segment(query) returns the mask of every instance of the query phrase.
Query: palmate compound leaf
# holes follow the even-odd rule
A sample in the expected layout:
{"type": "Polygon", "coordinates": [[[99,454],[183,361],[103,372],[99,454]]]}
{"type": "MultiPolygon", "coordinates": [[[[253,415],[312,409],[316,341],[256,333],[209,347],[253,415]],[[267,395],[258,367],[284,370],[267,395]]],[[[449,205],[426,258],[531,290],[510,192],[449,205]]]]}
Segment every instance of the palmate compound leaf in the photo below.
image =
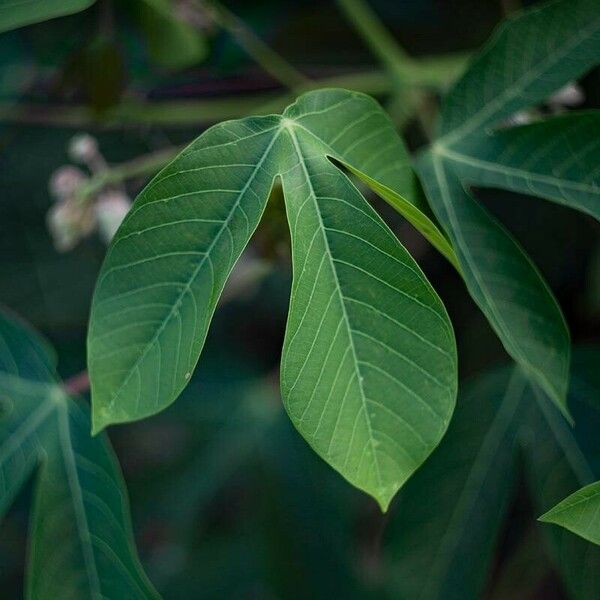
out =
{"type": "Polygon", "coordinates": [[[37,470],[26,579],[26,597],[33,600],[48,598],[154,598],[158,597],[142,570],[134,548],[125,489],[118,466],[105,437],[91,438],[89,432],[89,414],[84,408],[64,394],[55,379],[53,360],[43,341],[21,323],[0,313],[0,517],[4,513],[28,477],[37,470]]]}
{"type": "Polygon", "coordinates": [[[487,317],[508,352],[544,390],[567,417],[566,395],[570,358],[569,334],[559,307],[541,276],[516,242],[475,200],[464,187],[470,184],[490,185],[539,195],[598,215],[597,167],[590,167],[598,141],[585,134],[578,140],[575,116],[490,135],[490,130],[515,112],[541,101],[554,91],[591,68],[600,60],[600,15],[597,0],[556,0],[516,15],[502,24],[443,101],[438,138],[419,159],[419,169],[431,206],[454,246],[469,292],[487,317]]]}
{"type": "Polygon", "coordinates": [[[294,277],[291,305],[282,361],[282,395],[291,420],[316,451],[354,485],[372,494],[385,509],[392,496],[439,442],[449,422],[456,395],[456,349],[451,325],[443,306],[418,266],[349,180],[327,157],[335,157],[383,190],[391,190],[411,212],[412,222],[453,260],[451,247],[425,212],[411,202],[413,181],[404,147],[382,109],[366,96],[342,90],[324,90],[304,95],[281,115],[230,121],[209,129],[155,178],[139,196],[109,250],[94,297],[88,344],[95,431],[111,423],[128,421],[154,414],[173,402],[187,382],[199,356],[216,303],[231,270],[261,218],[274,180],[281,177],[291,231],[294,277]]]}

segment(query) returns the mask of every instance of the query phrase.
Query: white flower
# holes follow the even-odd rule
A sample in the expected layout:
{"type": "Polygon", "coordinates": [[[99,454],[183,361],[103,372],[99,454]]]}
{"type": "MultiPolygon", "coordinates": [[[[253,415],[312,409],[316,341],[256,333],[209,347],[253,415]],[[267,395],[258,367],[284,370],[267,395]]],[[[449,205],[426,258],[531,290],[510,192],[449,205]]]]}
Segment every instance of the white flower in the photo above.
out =
{"type": "Polygon", "coordinates": [[[50,192],[55,199],[60,201],[68,199],[73,197],[79,188],[88,178],[82,170],[77,167],[70,165],[65,165],[57,169],[52,175],[49,181],[49,188],[50,192]]]}
{"type": "Polygon", "coordinates": [[[96,139],[92,136],[86,133],[81,133],[76,135],[70,140],[68,148],[68,154],[73,161],[82,164],[90,164],[98,155],[98,145],[96,139]]]}
{"type": "Polygon", "coordinates": [[[131,207],[131,200],[124,192],[116,190],[109,190],[102,193],[98,198],[94,204],[94,211],[98,226],[98,230],[100,235],[106,243],[110,243],[115,234],[131,207]]]}

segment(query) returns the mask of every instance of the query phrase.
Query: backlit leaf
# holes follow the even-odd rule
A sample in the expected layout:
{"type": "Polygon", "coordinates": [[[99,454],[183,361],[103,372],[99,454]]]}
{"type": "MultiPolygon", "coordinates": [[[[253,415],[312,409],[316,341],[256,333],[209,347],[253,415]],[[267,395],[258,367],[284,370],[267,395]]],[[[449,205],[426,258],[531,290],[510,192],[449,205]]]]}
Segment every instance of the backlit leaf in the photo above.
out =
{"type": "Polygon", "coordinates": [[[282,362],[282,394],[293,422],[317,452],[354,485],[372,494],[385,509],[392,496],[439,442],[448,424],[456,395],[456,350],[452,329],[443,305],[412,258],[331,158],[338,159],[382,188],[390,186],[417,218],[412,221],[429,237],[434,237],[453,256],[451,246],[418,205],[405,149],[382,110],[366,96],[341,90],[325,90],[306,94],[281,115],[226,122],[207,131],[166,168],[141,193],[113,242],[102,270],[94,298],[88,343],[95,429],[156,413],[174,401],[186,384],[197,361],[222,287],[262,216],[274,179],[282,180],[291,233],[294,275],[291,306],[282,362]]]}

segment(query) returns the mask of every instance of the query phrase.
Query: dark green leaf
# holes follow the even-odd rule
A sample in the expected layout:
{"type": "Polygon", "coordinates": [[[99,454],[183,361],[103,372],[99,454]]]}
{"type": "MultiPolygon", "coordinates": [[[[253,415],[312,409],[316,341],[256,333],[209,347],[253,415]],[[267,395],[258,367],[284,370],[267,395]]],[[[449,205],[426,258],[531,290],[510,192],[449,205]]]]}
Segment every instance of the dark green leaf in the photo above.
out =
{"type": "Polygon", "coordinates": [[[148,598],[157,596],[141,568],[134,548],[125,489],[116,461],[104,436],[92,439],[89,434],[89,416],[86,410],[65,395],[53,377],[50,358],[35,334],[16,322],[0,314],[0,399],[3,403],[0,418],[0,514],[6,509],[26,479],[34,470],[38,470],[26,582],[28,598],[148,598]]]}
{"type": "Polygon", "coordinates": [[[498,187],[545,198],[587,213],[600,220],[600,171],[597,158],[600,147],[600,110],[563,115],[528,125],[503,129],[491,135],[486,135],[459,150],[445,149],[440,151],[462,179],[472,185],[498,187]]]}
{"type": "Polygon", "coordinates": [[[514,113],[544,100],[554,91],[583,74],[597,64],[600,57],[600,13],[597,0],[552,0],[507,19],[501,24],[473,61],[465,74],[453,87],[444,99],[439,130],[441,135],[440,142],[447,146],[455,146],[470,136],[477,136],[488,127],[508,117],[514,113]]]}
{"type": "MultiPolygon", "coordinates": [[[[592,483],[600,477],[600,439],[598,435],[600,428],[600,387],[598,380],[598,362],[600,354],[596,349],[575,353],[569,402],[577,425],[573,429],[563,420],[557,410],[544,399],[538,390],[534,402],[530,403],[530,416],[524,420],[522,435],[529,488],[537,515],[546,512],[568,495],[582,486],[592,483]]],[[[576,599],[594,600],[600,596],[600,580],[596,575],[600,570],[600,549],[564,528],[548,524],[540,524],[542,531],[555,567],[561,576],[569,596],[576,599]]]]}
{"type": "Polygon", "coordinates": [[[447,162],[434,153],[428,153],[419,160],[420,172],[431,204],[439,219],[447,228],[462,268],[463,277],[470,293],[486,316],[503,343],[507,351],[546,392],[567,417],[566,397],[570,358],[570,342],[568,330],[560,309],[547,285],[529,258],[507,231],[470,195],[447,162]]]}
{"type": "Polygon", "coordinates": [[[391,597],[433,599],[473,599],[480,598],[493,557],[497,539],[513,489],[516,455],[516,433],[522,417],[521,403],[526,386],[523,376],[504,370],[476,379],[459,398],[455,414],[445,438],[426,463],[405,486],[389,525],[386,563],[391,597]]]}

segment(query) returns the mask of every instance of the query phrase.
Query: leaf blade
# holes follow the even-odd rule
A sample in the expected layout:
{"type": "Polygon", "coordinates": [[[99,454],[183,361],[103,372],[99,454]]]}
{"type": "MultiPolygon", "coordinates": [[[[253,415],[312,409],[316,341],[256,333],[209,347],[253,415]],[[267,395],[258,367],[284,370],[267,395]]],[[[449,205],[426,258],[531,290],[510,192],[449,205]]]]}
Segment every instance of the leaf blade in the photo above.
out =
{"type": "Polygon", "coordinates": [[[450,161],[458,175],[469,184],[485,187],[497,187],[540,197],[585,212],[600,221],[600,173],[597,168],[596,156],[600,145],[600,113],[595,111],[571,113],[527,125],[500,130],[491,135],[485,135],[473,143],[457,150],[438,146],[442,155],[450,161]]]}
{"type": "Polygon", "coordinates": [[[292,238],[294,274],[292,297],[282,360],[282,397],[293,423],[314,449],[353,484],[374,496],[385,511],[392,497],[439,442],[449,422],[456,392],[456,354],[450,322],[439,299],[412,259],[353,186],[324,156],[315,155],[312,140],[290,126],[290,135],[298,162],[284,172],[283,181],[292,238]],[[389,328],[394,327],[418,346],[416,351],[389,334],[389,328]],[[430,367],[434,355],[437,362],[435,374],[430,367]],[[384,390],[392,385],[395,400],[384,390]],[[413,324],[425,320],[427,328],[413,324]],[[396,302],[402,309],[389,308],[396,302]],[[364,293],[370,283],[372,293],[364,293]],[[400,267],[403,275],[393,274],[400,267]]]}
{"type": "Polygon", "coordinates": [[[28,0],[27,2],[11,3],[4,2],[0,9],[0,32],[7,31],[28,25],[79,12],[84,10],[93,4],[96,0],[28,0]]]}
{"type": "Polygon", "coordinates": [[[439,130],[444,145],[458,145],[474,133],[544,99],[555,90],[586,72],[597,63],[600,46],[600,18],[595,0],[555,0],[520,13],[501,24],[463,76],[448,93],[443,102],[439,130]],[[508,62],[506,56],[514,57],[508,62]]]}
{"type": "Polygon", "coordinates": [[[156,598],[157,594],[143,572],[134,546],[125,488],[116,461],[104,436],[91,439],[89,433],[89,413],[64,394],[54,377],[54,359],[43,340],[23,324],[0,313],[0,393],[5,409],[0,415],[0,517],[29,476],[36,470],[36,493],[26,577],[26,597],[115,597],[156,598]]]}
{"type": "Polygon", "coordinates": [[[600,546],[600,481],[596,481],[574,492],[538,518],[539,521],[556,524],[562,526],[585,539],[600,546]]]}
{"type": "Polygon", "coordinates": [[[108,424],[128,421],[155,413],[172,403],[185,385],[198,359],[220,293],[229,274],[262,216],[275,173],[269,164],[271,152],[277,137],[274,117],[263,117],[217,125],[186,150],[155,178],[138,197],[131,212],[117,234],[102,269],[94,296],[88,342],[88,360],[92,385],[94,430],[98,431],[108,424]],[[165,356],[171,375],[161,378],[161,367],[164,356],[160,345],[166,343],[176,350],[165,356]],[[166,267],[147,268],[148,262],[166,260],[166,267]],[[126,348],[137,328],[138,346],[126,348]],[[188,331],[184,330],[182,323],[186,318],[195,325],[188,331]],[[118,361],[112,352],[120,347],[123,351],[118,361]],[[148,306],[135,306],[134,299],[142,299],[148,306]],[[143,394],[155,400],[141,402],[143,394]],[[227,182],[226,170],[232,174],[227,182]]]}
{"type": "Polygon", "coordinates": [[[570,419],[566,403],[570,358],[570,336],[560,308],[540,274],[525,253],[506,231],[466,191],[452,169],[443,158],[433,151],[420,157],[418,167],[432,207],[451,239],[461,265],[464,280],[471,295],[491,324],[507,351],[544,389],[566,417],[570,419]]]}

